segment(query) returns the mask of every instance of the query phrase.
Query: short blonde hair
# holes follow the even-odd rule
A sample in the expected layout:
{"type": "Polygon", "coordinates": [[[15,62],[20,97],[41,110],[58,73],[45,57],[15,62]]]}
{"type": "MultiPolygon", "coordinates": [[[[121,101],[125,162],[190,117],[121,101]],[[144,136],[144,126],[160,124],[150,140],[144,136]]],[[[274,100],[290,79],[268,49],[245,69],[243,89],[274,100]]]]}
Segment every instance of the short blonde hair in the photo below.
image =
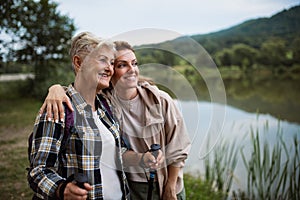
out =
{"type": "MultiPolygon", "coordinates": [[[[69,53],[71,59],[71,63],[72,61],[74,56],[77,55],[81,58],[84,59],[85,56],[89,53],[96,48],[101,48],[106,47],[115,51],[115,46],[113,42],[109,40],[105,40],[97,36],[90,32],[81,32],[72,38],[71,43],[71,47],[69,53]]],[[[73,62],[72,65],[72,66],[74,70],[73,62]]]]}
{"type": "Polygon", "coordinates": [[[95,35],[89,32],[82,32],[73,37],[71,41],[71,47],[69,52],[71,59],[76,55],[81,56],[82,54],[86,54],[85,55],[90,52],[100,43],[101,39],[95,35]]]}

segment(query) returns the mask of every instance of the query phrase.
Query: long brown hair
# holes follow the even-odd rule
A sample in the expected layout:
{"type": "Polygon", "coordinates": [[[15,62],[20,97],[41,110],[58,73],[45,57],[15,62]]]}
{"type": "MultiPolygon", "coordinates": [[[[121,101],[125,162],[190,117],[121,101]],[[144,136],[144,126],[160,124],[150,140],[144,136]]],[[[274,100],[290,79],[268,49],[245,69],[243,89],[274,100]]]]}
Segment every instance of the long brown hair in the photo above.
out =
{"type": "MultiPolygon", "coordinates": [[[[135,53],[134,49],[133,48],[128,42],[124,41],[116,41],[114,42],[116,50],[119,51],[126,50],[130,50],[135,53]]],[[[155,85],[154,81],[151,78],[143,76],[140,75],[139,78],[138,82],[141,83],[146,81],[147,82],[152,85],[155,85]]]]}

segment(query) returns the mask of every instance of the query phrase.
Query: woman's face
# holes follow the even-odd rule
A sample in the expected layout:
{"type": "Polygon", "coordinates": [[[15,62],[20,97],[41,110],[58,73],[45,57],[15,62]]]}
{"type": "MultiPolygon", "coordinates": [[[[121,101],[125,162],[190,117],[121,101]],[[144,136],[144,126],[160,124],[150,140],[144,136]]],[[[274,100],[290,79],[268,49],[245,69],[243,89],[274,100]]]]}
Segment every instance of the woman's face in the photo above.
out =
{"type": "Polygon", "coordinates": [[[113,86],[116,87],[125,89],[132,88],[136,88],[138,81],[139,72],[137,60],[134,52],[128,49],[124,50],[121,50],[116,53],[116,57],[114,65],[114,74],[111,81],[112,81],[113,86]]]}
{"type": "Polygon", "coordinates": [[[81,69],[83,75],[85,80],[86,80],[86,84],[90,85],[94,85],[97,89],[97,91],[109,87],[109,83],[114,72],[113,68],[115,51],[114,50],[107,47],[103,47],[101,48],[95,49],[84,58],[81,69]]]}

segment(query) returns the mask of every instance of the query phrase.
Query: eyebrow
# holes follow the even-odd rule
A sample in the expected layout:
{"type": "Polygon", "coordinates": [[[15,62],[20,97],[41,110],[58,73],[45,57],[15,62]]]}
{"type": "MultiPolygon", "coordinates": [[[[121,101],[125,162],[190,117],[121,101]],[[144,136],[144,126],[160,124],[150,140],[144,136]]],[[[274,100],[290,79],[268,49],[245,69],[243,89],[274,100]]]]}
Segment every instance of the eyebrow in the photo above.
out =
{"type": "MultiPolygon", "coordinates": [[[[100,53],[97,57],[97,58],[101,57],[105,57],[105,59],[110,60],[110,58],[105,55],[101,54],[100,53]]],[[[114,56],[111,60],[115,60],[114,56]]]]}
{"type": "Polygon", "coordinates": [[[128,62],[137,61],[137,59],[134,59],[130,61],[122,60],[118,60],[116,57],[115,61],[120,62],[128,62]]]}

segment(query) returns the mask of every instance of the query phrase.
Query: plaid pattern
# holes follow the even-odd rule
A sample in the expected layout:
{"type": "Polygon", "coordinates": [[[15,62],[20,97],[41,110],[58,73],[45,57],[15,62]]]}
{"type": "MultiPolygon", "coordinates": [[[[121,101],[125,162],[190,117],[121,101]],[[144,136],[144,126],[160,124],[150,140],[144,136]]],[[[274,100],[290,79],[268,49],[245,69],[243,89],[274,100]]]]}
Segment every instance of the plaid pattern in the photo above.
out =
{"type": "MultiPolygon", "coordinates": [[[[93,190],[89,192],[89,199],[103,199],[100,164],[102,152],[101,134],[93,119],[92,108],[88,105],[77,91],[70,85],[67,89],[67,93],[71,97],[74,110],[74,122],[76,131],[68,136],[70,137],[65,147],[65,152],[60,153],[61,142],[64,134],[64,123],[61,122],[57,123],[47,121],[46,117],[46,113],[36,118],[34,129],[33,141],[30,158],[31,166],[28,175],[28,181],[31,187],[34,191],[36,197],[43,199],[51,199],[55,198],[55,192],[59,183],[73,174],[79,173],[83,173],[87,175],[93,190]]],[[[107,127],[115,138],[117,154],[116,162],[117,164],[117,170],[120,180],[111,180],[121,185],[123,192],[123,199],[127,199],[128,189],[122,163],[121,155],[125,148],[121,144],[118,125],[111,117],[106,109],[97,98],[96,104],[98,115],[103,124],[107,127]]]]}

